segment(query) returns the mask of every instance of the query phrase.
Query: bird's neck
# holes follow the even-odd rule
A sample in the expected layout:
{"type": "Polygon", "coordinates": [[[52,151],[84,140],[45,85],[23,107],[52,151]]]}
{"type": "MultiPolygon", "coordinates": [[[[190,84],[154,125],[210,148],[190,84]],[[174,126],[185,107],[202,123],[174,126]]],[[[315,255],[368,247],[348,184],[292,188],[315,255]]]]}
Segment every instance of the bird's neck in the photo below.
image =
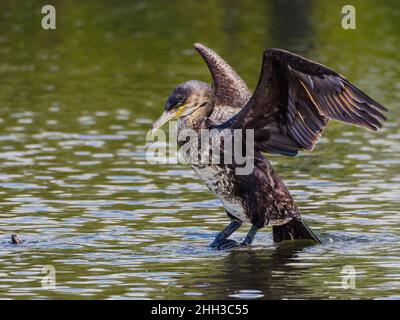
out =
{"type": "Polygon", "coordinates": [[[177,122],[178,130],[178,132],[183,130],[186,129],[191,129],[197,132],[201,129],[203,120],[205,119],[202,119],[194,117],[190,117],[190,115],[187,115],[189,116],[179,118],[177,122]]]}
{"type": "Polygon", "coordinates": [[[205,120],[212,112],[213,107],[212,106],[211,102],[205,106],[202,106],[198,108],[194,111],[186,116],[178,118],[178,133],[180,130],[187,129],[191,129],[197,132],[201,130],[203,128],[203,124],[205,120]]]}

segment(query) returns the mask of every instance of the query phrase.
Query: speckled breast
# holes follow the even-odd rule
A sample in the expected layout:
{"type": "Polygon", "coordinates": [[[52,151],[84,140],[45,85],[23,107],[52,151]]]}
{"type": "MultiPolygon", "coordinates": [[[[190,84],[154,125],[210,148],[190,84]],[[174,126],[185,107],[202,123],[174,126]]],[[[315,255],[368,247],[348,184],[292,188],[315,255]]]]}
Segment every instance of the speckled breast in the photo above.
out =
{"type": "Polygon", "coordinates": [[[250,222],[246,214],[240,198],[234,194],[234,178],[232,170],[223,165],[204,165],[190,164],[197,176],[203,181],[210,191],[212,191],[219,199],[224,207],[230,214],[244,222],[250,222]]]}
{"type": "MultiPolygon", "coordinates": [[[[230,214],[244,222],[249,222],[249,219],[245,213],[244,205],[242,205],[241,198],[235,195],[235,178],[234,171],[226,165],[215,162],[213,158],[208,158],[210,150],[209,149],[201,150],[198,148],[200,143],[194,139],[182,143],[178,141],[178,146],[180,147],[180,151],[184,158],[195,172],[198,177],[203,181],[210,191],[214,193],[221,202],[224,207],[230,214]],[[207,159],[211,161],[202,162],[198,159],[207,159]]],[[[183,129],[187,128],[185,121],[178,121],[178,132],[183,129]]]]}

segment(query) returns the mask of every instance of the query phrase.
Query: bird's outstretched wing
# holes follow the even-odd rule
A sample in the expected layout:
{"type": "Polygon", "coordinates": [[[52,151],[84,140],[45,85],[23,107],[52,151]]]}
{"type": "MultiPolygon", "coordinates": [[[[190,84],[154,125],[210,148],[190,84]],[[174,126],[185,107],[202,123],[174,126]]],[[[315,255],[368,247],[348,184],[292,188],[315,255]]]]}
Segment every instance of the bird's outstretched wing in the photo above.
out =
{"type": "Polygon", "coordinates": [[[240,110],[247,103],[251,96],[251,93],[245,83],[229,64],[224,60],[215,52],[202,44],[197,43],[193,46],[199,53],[206,63],[212,76],[213,82],[213,89],[214,109],[209,119],[215,123],[221,123],[226,121],[240,110]]]}
{"type": "Polygon", "coordinates": [[[295,156],[299,150],[312,150],[320,137],[322,131],[330,118],[374,130],[382,126],[382,121],[386,120],[382,112],[388,110],[361,91],[336,72],[322,65],[286,51],[277,49],[270,49],[264,52],[261,73],[257,87],[251,98],[244,108],[237,114],[219,127],[228,128],[254,129],[255,148],[260,151],[295,156]]]}

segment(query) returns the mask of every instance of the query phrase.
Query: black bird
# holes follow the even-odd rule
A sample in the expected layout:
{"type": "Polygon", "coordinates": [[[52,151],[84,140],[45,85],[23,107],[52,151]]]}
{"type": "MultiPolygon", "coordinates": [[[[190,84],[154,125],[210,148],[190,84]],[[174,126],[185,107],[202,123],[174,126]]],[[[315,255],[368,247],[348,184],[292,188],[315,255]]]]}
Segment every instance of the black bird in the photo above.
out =
{"type": "MultiPolygon", "coordinates": [[[[187,147],[194,143],[189,139],[177,143],[185,149],[185,158],[200,178],[221,201],[232,222],[217,235],[211,246],[217,249],[226,249],[239,245],[234,241],[227,238],[245,222],[249,222],[252,226],[242,245],[250,245],[258,229],[270,224],[272,228],[274,242],[280,242],[284,240],[309,239],[320,244],[319,239],[306,225],[300,216],[300,212],[287,188],[263,154],[267,153],[294,156],[301,150],[312,150],[320,137],[323,129],[331,119],[364,127],[374,131],[382,127],[382,122],[386,119],[382,112],[388,110],[362,92],[341,75],[327,67],[287,51],[276,49],[269,49],[264,52],[260,77],[253,95],[237,73],[214,51],[201,44],[195,44],[194,47],[205,61],[212,75],[213,85],[195,80],[188,81],[178,85],[166,101],[164,114],[153,124],[153,132],[174,117],[178,119],[178,134],[187,128],[199,132],[204,129],[215,129],[217,136],[226,131],[252,129],[254,133],[254,149],[250,157],[255,164],[251,174],[239,175],[236,170],[238,163],[199,163],[198,156],[190,155],[187,147]]],[[[235,141],[234,148],[239,147],[235,141]]]]}

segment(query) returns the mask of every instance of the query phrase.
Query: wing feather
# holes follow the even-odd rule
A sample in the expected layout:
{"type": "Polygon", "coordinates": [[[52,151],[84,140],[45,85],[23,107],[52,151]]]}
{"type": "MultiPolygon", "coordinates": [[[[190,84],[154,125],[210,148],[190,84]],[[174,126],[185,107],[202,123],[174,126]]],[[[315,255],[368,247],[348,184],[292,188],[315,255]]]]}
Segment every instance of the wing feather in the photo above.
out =
{"type": "Polygon", "coordinates": [[[251,93],[245,83],[229,64],[211,49],[201,44],[197,43],[193,46],[199,53],[207,65],[212,76],[213,82],[213,88],[214,108],[210,120],[214,123],[223,123],[242,109],[251,97],[251,93]]]}
{"type": "Polygon", "coordinates": [[[364,127],[374,131],[382,127],[382,121],[387,120],[383,113],[387,109],[357,88],[342,76],[331,69],[322,65],[286,51],[277,49],[268,49],[264,54],[260,78],[256,89],[250,100],[242,110],[220,127],[226,127],[256,130],[255,136],[257,136],[256,146],[257,150],[287,155],[294,155],[300,150],[312,150],[319,139],[329,119],[338,120],[347,123],[364,127]]]}

